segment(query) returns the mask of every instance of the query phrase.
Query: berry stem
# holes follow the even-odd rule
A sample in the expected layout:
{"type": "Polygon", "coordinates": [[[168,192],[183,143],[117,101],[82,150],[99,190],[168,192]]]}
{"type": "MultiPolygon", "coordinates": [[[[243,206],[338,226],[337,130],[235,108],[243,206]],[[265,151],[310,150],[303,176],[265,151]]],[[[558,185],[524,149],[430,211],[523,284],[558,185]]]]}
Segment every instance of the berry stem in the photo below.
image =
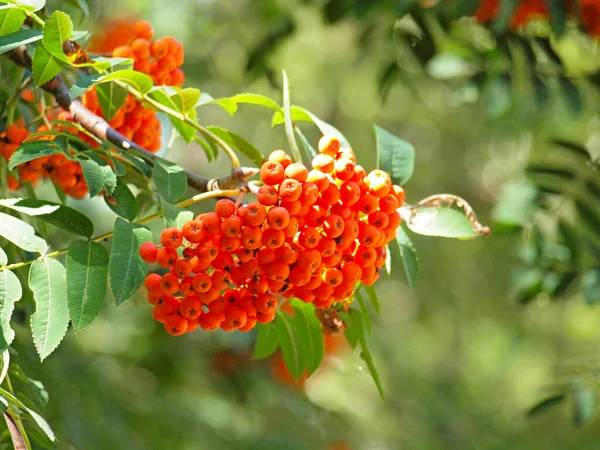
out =
{"type": "MultiPolygon", "coordinates": [[[[234,197],[240,194],[241,190],[239,189],[231,189],[225,190],[218,189],[198,194],[190,198],[177,203],[176,206],[182,207],[186,207],[198,202],[211,198],[220,197],[234,197]]],[[[11,270],[30,265],[36,261],[43,258],[55,258],[68,252],[68,247],[60,250],[52,252],[35,259],[7,265],[3,267],[0,267],[0,271],[5,270],[11,270]]],[[[137,224],[144,224],[162,216],[163,212],[158,210],[157,212],[149,215],[135,222],[137,224]]],[[[114,236],[114,231],[110,231],[89,240],[89,242],[99,242],[114,236]]]]}

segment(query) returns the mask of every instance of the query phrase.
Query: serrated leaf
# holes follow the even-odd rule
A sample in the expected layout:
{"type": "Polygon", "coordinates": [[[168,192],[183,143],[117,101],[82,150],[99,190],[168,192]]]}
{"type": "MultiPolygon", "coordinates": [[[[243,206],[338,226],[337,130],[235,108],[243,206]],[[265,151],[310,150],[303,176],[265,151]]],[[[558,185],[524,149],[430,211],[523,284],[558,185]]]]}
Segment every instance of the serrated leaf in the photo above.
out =
{"type": "Polygon", "coordinates": [[[49,425],[43,417],[33,410],[29,408],[22,402],[16,397],[12,394],[4,389],[0,388],[0,395],[5,399],[12,405],[21,410],[27,412],[50,440],[51,442],[55,442],[55,437],[54,433],[49,425]]]}
{"type": "Polygon", "coordinates": [[[176,227],[180,229],[184,226],[183,225],[194,218],[194,213],[191,211],[177,206],[167,202],[161,198],[161,207],[163,214],[163,219],[165,224],[165,228],[176,227]]]}
{"type": "Polygon", "coordinates": [[[573,390],[573,420],[576,426],[581,426],[590,421],[593,417],[596,410],[597,396],[597,392],[593,389],[582,384],[576,384],[573,390]]]}
{"type": "Polygon", "coordinates": [[[47,52],[59,59],[65,62],[69,61],[64,53],[62,45],[65,41],[73,36],[73,25],[69,15],[59,10],[57,10],[48,18],[44,26],[42,43],[47,52]]]}
{"type": "Polygon", "coordinates": [[[0,36],[3,36],[18,32],[26,17],[26,14],[21,9],[17,8],[8,8],[0,10],[0,36]]]}
{"type": "Polygon", "coordinates": [[[470,238],[474,238],[478,236],[468,219],[461,213],[455,210],[447,208],[439,208],[424,206],[417,206],[412,209],[410,217],[406,224],[410,230],[418,234],[441,237],[466,239],[470,238]]]}
{"type": "Polygon", "coordinates": [[[200,98],[201,94],[200,90],[195,88],[185,88],[180,90],[175,94],[170,97],[174,103],[177,107],[177,110],[185,114],[189,113],[190,111],[194,109],[200,98]]]}
{"type": "Polygon", "coordinates": [[[166,160],[158,159],[154,163],[153,180],[154,185],[164,199],[169,202],[175,202],[180,199],[185,193],[187,189],[187,178],[184,169],[177,165],[166,160]]]}
{"type": "Polygon", "coordinates": [[[298,332],[295,326],[292,316],[281,311],[277,311],[275,323],[279,345],[281,349],[283,358],[286,366],[292,376],[296,381],[300,379],[304,372],[306,364],[302,357],[303,356],[299,349],[298,332]]]}
{"type": "Polygon", "coordinates": [[[376,138],[378,168],[390,174],[392,180],[395,184],[404,185],[411,177],[414,169],[415,149],[411,144],[404,140],[394,136],[382,128],[374,126],[376,138]]]}
{"type": "Polygon", "coordinates": [[[67,294],[69,313],[75,332],[79,332],[92,323],[101,311],[105,299],[109,260],[107,251],[101,244],[76,240],[72,242],[68,249],[66,265],[67,273],[67,294]]]}
{"type": "Polygon", "coordinates": [[[295,328],[298,332],[297,338],[301,344],[299,348],[304,355],[302,359],[305,361],[305,368],[310,376],[318,369],[324,357],[325,349],[322,329],[321,324],[315,314],[315,305],[305,303],[293,298],[290,302],[295,311],[294,320],[296,324],[295,328]]]}
{"type": "Polygon", "coordinates": [[[0,199],[0,206],[9,208],[30,216],[35,216],[65,231],[90,238],[94,231],[93,224],[90,219],[80,212],[74,209],[61,204],[32,198],[20,199],[12,198],[14,199],[0,199]]]}
{"type": "Polygon", "coordinates": [[[229,145],[250,159],[256,166],[260,167],[265,162],[265,158],[260,151],[249,142],[240,136],[220,127],[214,126],[210,126],[206,128],[229,145]]]}
{"type": "Polygon", "coordinates": [[[0,55],[12,50],[23,45],[26,45],[31,43],[42,39],[42,34],[40,30],[30,29],[25,29],[8,34],[0,37],[0,55]]]}
{"type": "Polygon", "coordinates": [[[241,103],[264,106],[277,111],[281,111],[280,106],[274,101],[267,97],[261,95],[248,93],[244,93],[230,97],[215,99],[199,99],[199,104],[195,105],[198,106],[208,104],[216,104],[220,106],[232,116],[237,112],[238,106],[241,103]]]}
{"type": "Polygon", "coordinates": [[[375,288],[372,286],[364,286],[364,288],[374,308],[377,312],[379,314],[381,314],[381,309],[380,304],[375,288]]]}
{"type": "Polygon", "coordinates": [[[123,87],[118,85],[114,82],[109,82],[107,83],[103,83],[96,86],[96,90],[98,98],[98,102],[101,109],[106,120],[109,121],[114,117],[120,108],[124,105],[128,95],[128,91],[123,87]]]}
{"type": "Polygon", "coordinates": [[[416,250],[406,231],[401,226],[396,229],[396,242],[399,248],[404,270],[408,283],[412,290],[415,290],[418,273],[418,259],[416,254],[416,250]]]}
{"type": "Polygon", "coordinates": [[[42,361],[55,350],[62,340],[67,331],[69,320],[67,297],[66,271],[63,265],[54,259],[42,259],[34,262],[31,267],[29,275],[29,286],[33,293],[36,304],[36,311],[31,317],[31,328],[35,347],[42,361]]]}
{"type": "Polygon", "coordinates": [[[138,211],[138,207],[136,199],[124,180],[121,178],[117,178],[117,184],[113,192],[108,197],[105,193],[105,200],[110,209],[118,215],[125,218],[130,221],[132,221],[137,217],[138,211]]]}
{"type": "Polygon", "coordinates": [[[112,244],[109,266],[110,283],[112,292],[117,305],[130,298],[142,285],[147,274],[147,263],[144,262],[139,254],[139,247],[145,242],[152,241],[152,234],[148,229],[140,225],[129,223],[118,217],[114,228],[115,232],[112,244]]]}
{"type": "Polygon", "coordinates": [[[279,341],[276,327],[274,323],[270,322],[271,323],[262,324],[258,326],[257,338],[254,351],[253,359],[263,359],[272,355],[279,347],[279,341]]]}
{"type": "Polygon", "coordinates": [[[17,166],[26,162],[28,162],[41,157],[57,154],[66,154],[66,152],[62,145],[57,145],[61,142],[55,139],[56,140],[32,141],[25,142],[19,146],[12,156],[9,163],[9,170],[13,169],[17,166]]]}
{"type": "Polygon", "coordinates": [[[565,394],[559,394],[547,398],[538,403],[527,412],[527,416],[531,418],[546,412],[553,407],[561,403],[565,398],[565,394]]]}
{"type": "Polygon", "coordinates": [[[129,69],[118,70],[103,76],[100,80],[101,83],[117,80],[121,81],[129,85],[142,94],[147,94],[151,90],[153,85],[152,78],[145,74],[129,69]]]}
{"type": "Polygon", "coordinates": [[[14,307],[14,303],[20,300],[22,296],[22,288],[19,279],[12,271],[4,269],[0,273],[0,351],[5,351],[14,339],[15,335],[14,330],[11,328],[10,323],[14,307]]]}
{"type": "Polygon", "coordinates": [[[34,81],[38,87],[41,86],[59,74],[62,69],[65,65],[65,63],[55,56],[49,53],[43,46],[38,44],[36,47],[32,62],[32,68],[34,81]]]}
{"type": "Polygon", "coordinates": [[[361,357],[365,362],[374,381],[381,398],[384,399],[384,394],[378,372],[375,366],[370,352],[368,346],[365,333],[364,320],[359,310],[352,309],[347,313],[343,313],[341,314],[348,326],[348,330],[346,331],[352,330],[361,346],[361,357]]]}
{"type": "MultiPolygon", "coordinates": [[[[89,157],[91,161],[96,163],[99,167],[102,173],[104,188],[109,195],[114,193],[117,183],[117,177],[114,171],[110,165],[106,161],[96,154],[92,152],[86,152],[85,155],[89,157]]],[[[83,159],[78,160],[82,166],[82,170],[84,168],[83,159]]],[[[92,191],[88,186],[88,190],[90,190],[90,197],[92,191]]],[[[86,177],[86,173],[84,169],[84,171],[84,177],[86,177]]],[[[97,174],[93,175],[97,177],[97,174]]],[[[96,188],[98,186],[93,186],[96,188]]],[[[91,174],[88,175],[92,176],[91,174]]],[[[87,184],[87,177],[86,182],[87,184]]]]}
{"type": "Polygon", "coordinates": [[[365,320],[365,325],[369,334],[373,333],[372,332],[372,322],[368,310],[367,305],[362,295],[359,290],[355,290],[355,297],[358,304],[365,320]]]}
{"type": "Polygon", "coordinates": [[[95,161],[86,159],[80,159],[79,162],[82,169],[83,175],[87,185],[90,197],[92,198],[101,192],[104,188],[105,183],[104,174],[100,166],[95,161]]]}
{"type": "Polygon", "coordinates": [[[49,247],[45,240],[35,235],[35,231],[33,227],[19,219],[9,215],[0,212],[0,235],[17,246],[27,251],[42,253],[49,247]]]}

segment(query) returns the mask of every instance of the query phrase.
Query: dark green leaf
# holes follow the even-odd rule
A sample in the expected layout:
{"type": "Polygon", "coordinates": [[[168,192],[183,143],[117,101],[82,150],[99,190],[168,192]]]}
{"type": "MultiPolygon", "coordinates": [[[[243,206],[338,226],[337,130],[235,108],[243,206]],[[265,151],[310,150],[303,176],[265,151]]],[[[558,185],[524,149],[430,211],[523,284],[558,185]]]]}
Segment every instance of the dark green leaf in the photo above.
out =
{"type": "Polygon", "coordinates": [[[87,185],[90,197],[92,198],[99,194],[104,188],[104,173],[100,166],[95,161],[86,159],[81,159],[79,162],[87,185]]]}
{"type": "Polygon", "coordinates": [[[561,59],[552,46],[549,38],[536,37],[534,39],[536,43],[545,55],[557,66],[562,68],[563,64],[561,59]]]}
{"type": "Polygon", "coordinates": [[[544,274],[542,270],[537,268],[531,268],[533,269],[520,270],[514,274],[514,278],[513,285],[516,292],[516,300],[520,303],[526,304],[535,298],[541,292],[544,279],[544,274]]]}
{"type": "Polygon", "coordinates": [[[48,156],[55,154],[62,154],[66,156],[66,150],[59,139],[53,139],[55,140],[39,141],[32,141],[24,142],[15,152],[12,156],[9,163],[9,169],[11,170],[19,165],[41,157],[48,156]]]}
{"type": "Polygon", "coordinates": [[[422,235],[464,239],[474,238],[478,236],[468,219],[462,213],[452,209],[446,208],[439,208],[424,206],[417,206],[413,208],[410,218],[405,223],[411,231],[422,235]]]}
{"type": "Polygon", "coordinates": [[[32,198],[20,199],[13,198],[0,200],[0,206],[9,208],[30,216],[35,216],[65,231],[90,238],[94,230],[93,224],[90,219],[80,212],[74,209],[61,204],[32,198]]]}
{"type": "Polygon", "coordinates": [[[193,212],[188,210],[169,203],[161,199],[161,207],[163,214],[163,218],[166,228],[175,227],[181,229],[183,225],[194,218],[193,212]]]}
{"type": "Polygon", "coordinates": [[[67,297],[66,270],[62,264],[53,259],[42,259],[34,262],[31,267],[29,275],[29,286],[33,292],[36,304],[36,311],[31,317],[31,326],[35,347],[42,361],[55,350],[62,340],[67,331],[69,320],[67,297]]]}
{"type": "Polygon", "coordinates": [[[588,304],[594,304],[600,302],[600,269],[592,269],[585,272],[582,276],[582,290],[585,301],[588,304]]]}
{"type": "Polygon", "coordinates": [[[299,350],[304,354],[302,358],[305,362],[305,370],[306,368],[310,377],[319,367],[323,359],[325,351],[323,335],[321,324],[315,313],[315,306],[312,304],[308,304],[296,299],[292,299],[291,304],[295,312],[294,316],[295,328],[298,332],[297,337],[300,343],[299,350]]]}
{"type": "Polygon", "coordinates": [[[583,106],[583,102],[582,98],[581,93],[577,87],[569,78],[565,77],[559,77],[559,85],[566,102],[568,108],[572,115],[577,116],[582,112],[583,106]]]}
{"type": "Polygon", "coordinates": [[[35,229],[28,224],[12,216],[0,212],[0,235],[17,246],[27,251],[34,252],[43,253],[47,250],[48,246],[45,240],[35,235],[35,229]]]}
{"type": "Polygon", "coordinates": [[[185,193],[187,189],[187,178],[184,169],[177,165],[166,160],[161,159],[157,159],[154,164],[153,181],[155,186],[163,198],[169,202],[175,202],[180,199],[185,193]]]}
{"type": "Polygon", "coordinates": [[[0,389],[0,396],[4,398],[13,406],[19,409],[28,413],[49,439],[53,442],[55,441],[55,436],[51,428],[44,418],[36,412],[29,408],[15,396],[9,392],[1,388],[0,389]]]}
{"type": "Polygon", "coordinates": [[[285,364],[294,379],[298,381],[303,374],[306,367],[306,362],[302,358],[303,355],[298,347],[303,344],[299,342],[298,333],[292,316],[281,311],[277,311],[275,325],[277,333],[277,337],[282,353],[285,364]]]}
{"type": "Polygon", "coordinates": [[[532,82],[534,90],[534,97],[536,102],[539,107],[545,107],[550,99],[550,93],[549,89],[546,84],[541,77],[536,75],[532,75],[532,82]]]}
{"type": "Polygon", "coordinates": [[[574,387],[573,394],[573,420],[576,426],[581,426],[590,421],[593,417],[596,410],[597,396],[597,392],[593,389],[582,384],[578,384],[574,387]]]}
{"type": "Polygon", "coordinates": [[[552,139],[552,143],[562,147],[565,149],[569,150],[576,156],[586,161],[590,161],[591,157],[589,151],[583,146],[576,143],[564,140],[558,139],[552,139]]]}
{"type": "Polygon", "coordinates": [[[96,90],[98,98],[98,102],[101,109],[106,120],[110,121],[122,106],[124,105],[128,95],[128,91],[123,87],[118,85],[114,82],[110,82],[106,83],[103,83],[96,86],[96,90]]]}
{"type": "Polygon", "coordinates": [[[372,286],[364,286],[365,290],[366,291],[373,306],[379,315],[380,313],[381,315],[381,309],[380,304],[375,288],[372,286]]]}
{"type": "Polygon", "coordinates": [[[577,236],[573,227],[562,220],[559,220],[558,225],[558,231],[562,242],[565,246],[569,248],[571,255],[569,260],[577,262],[576,261],[579,253],[580,241],[577,236]]]}
{"type": "MultiPolygon", "coordinates": [[[[98,165],[102,173],[103,185],[108,195],[113,194],[117,185],[117,177],[111,166],[102,158],[95,153],[91,152],[84,154],[89,157],[91,161],[92,161],[98,165]]],[[[98,174],[95,168],[90,170],[96,172],[93,176],[91,173],[86,173],[87,166],[84,163],[85,159],[80,159],[80,163],[82,166],[84,177],[87,183],[88,176],[93,177],[97,177],[98,174]]],[[[90,191],[90,196],[92,196],[92,191],[88,183],[88,188],[90,191]]],[[[97,185],[94,185],[94,190],[97,189],[97,185]]]]}
{"type": "Polygon", "coordinates": [[[365,325],[369,334],[373,333],[372,332],[372,322],[368,310],[367,305],[362,295],[359,290],[355,290],[355,296],[357,303],[358,303],[363,316],[364,317],[365,325]]]}
{"type": "Polygon", "coordinates": [[[14,339],[15,334],[10,324],[14,307],[14,303],[20,300],[22,296],[22,288],[18,277],[9,270],[5,269],[0,271],[0,351],[5,351],[14,339]]]}
{"type": "Polygon", "coordinates": [[[500,9],[498,14],[493,24],[493,28],[496,33],[501,34],[507,30],[511,19],[515,13],[516,9],[519,4],[520,0],[505,0],[500,3],[500,9]]]}
{"type": "Polygon", "coordinates": [[[599,213],[586,205],[579,200],[576,200],[575,204],[577,212],[583,221],[593,230],[600,235],[600,213],[599,213]]]}
{"type": "Polygon", "coordinates": [[[254,353],[254,359],[263,359],[273,354],[279,346],[278,336],[276,327],[274,322],[258,325],[258,330],[254,353]]]}
{"type": "Polygon", "coordinates": [[[26,15],[21,9],[17,8],[8,8],[0,10],[0,36],[4,36],[18,32],[26,17],[26,15]]]}
{"type": "Polygon", "coordinates": [[[55,56],[51,54],[45,49],[43,45],[37,45],[35,51],[32,62],[32,68],[34,81],[37,86],[41,86],[60,73],[65,64],[65,63],[55,56]]]}
{"type": "Polygon", "coordinates": [[[79,332],[92,323],[101,311],[105,298],[109,260],[107,252],[101,244],[74,240],[68,248],[66,265],[67,273],[67,294],[69,313],[75,332],[79,332]]]}
{"type": "Polygon", "coordinates": [[[529,410],[527,413],[527,417],[534,417],[540,414],[547,412],[551,408],[561,403],[565,398],[565,394],[559,394],[547,398],[540,402],[529,410]]]}
{"type": "Polygon", "coordinates": [[[0,37],[0,55],[19,47],[42,39],[42,33],[40,30],[30,29],[25,29],[0,37]]]}
{"type": "Polygon", "coordinates": [[[236,150],[248,157],[258,168],[264,163],[265,159],[261,152],[249,142],[240,136],[225,129],[215,126],[210,126],[206,128],[236,150]]]}
{"type": "Polygon", "coordinates": [[[415,290],[418,273],[418,260],[415,247],[403,227],[397,227],[396,236],[396,242],[400,250],[400,253],[404,269],[408,283],[412,290],[415,290]]]}
{"type": "Polygon", "coordinates": [[[550,16],[550,22],[552,30],[557,38],[561,38],[565,32],[567,17],[567,8],[564,0],[547,0],[547,3],[550,16]]]}
{"type": "Polygon", "coordinates": [[[148,229],[140,225],[129,223],[118,217],[114,227],[115,232],[112,245],[109,266],[109,270],[111,289],[117,305],[130,298],[142,285],[147,274],[147,263],[144,262],[139,254],[139,247],[145,242],[152,240],[152,234],[148,229]]]}
{"type": "Polygon", "coordinates": [[[113,193],[109,195],[105,194],[105,200],[110,209],[118,215],[125,218],[130,221],[133,221],[137,216],[138,212],[138,208],[135,196],[133,194],[123,179],[119,178],[115,189],[113,193]]]}
{"type": "Polygon", "coordinates": [[[394,136],[382,128],[374,126],[376,138],[378,168],[390,174],[392,180],[395,184],[404,185],[411,177],[414,169],[415,151],[414,147],[406,141],[394,136]]]}

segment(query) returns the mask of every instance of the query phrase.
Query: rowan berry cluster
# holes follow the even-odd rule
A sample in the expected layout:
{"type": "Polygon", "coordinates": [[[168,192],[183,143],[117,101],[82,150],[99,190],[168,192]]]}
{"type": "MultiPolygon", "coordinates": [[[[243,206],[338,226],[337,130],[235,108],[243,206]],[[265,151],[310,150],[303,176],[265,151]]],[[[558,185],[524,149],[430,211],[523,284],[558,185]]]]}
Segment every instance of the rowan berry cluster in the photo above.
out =
{"type": "MultiPolygon", "coordinates": [[[[129,58],[134,60],[134,70],[150,75],[155,85],[183,86],[185,78],[180,66],[184,63],[184,52],[182,44],[172,37],[168,37],[152,40],[153,34],[152,26],[148,22],[140,21],[135,24],[134,29],[135,36],[131,38],[128,44],[119,46],[112,50],[112,57],[129,58]]],[[[130,94],[123,105],[109,121],[110,125],[125,137],[152,152],[158,151],[161,147],[161,125],[154,110],[145,107],[130,94]]],[[[98,101],[96,88],[87,91],[82,101],[88,109],[98,115],[104,117],[98,101]]]]}
{"type": "Polygon", "coordinates": [[[139,249],[143,260],[171,269],[164,275],[150,273],[145,283],[155,319],[164,322],[167,332],[176,335],[198,328],[249,331],[257,322],[264,323],[274,320],[279,298],[298,298],[305,302],[312,302],[318,308],[327,308],[337,302],[343,302],[352,297],[357,284],[373,285],[386,261],[386,244],[392,240],[401,221],[397,208],[403,204],[405,194],[401,187],[393,186],[388,174],[380,170],[367,171],[358,164],[351,149],[341,148],[339,139],[325,135],[319,142],[319,154],[312,161],[313,169],[309,170],[300,163],[294,163],[282,149],[273,152],[259,170],[263,184],[257,191],[257,201],[238,207],[230,200],[218,200],[214,212],[199,215],[180,229],[170,228],[162,232],[160,249],[153,243],[146,243],[139,249]]]}

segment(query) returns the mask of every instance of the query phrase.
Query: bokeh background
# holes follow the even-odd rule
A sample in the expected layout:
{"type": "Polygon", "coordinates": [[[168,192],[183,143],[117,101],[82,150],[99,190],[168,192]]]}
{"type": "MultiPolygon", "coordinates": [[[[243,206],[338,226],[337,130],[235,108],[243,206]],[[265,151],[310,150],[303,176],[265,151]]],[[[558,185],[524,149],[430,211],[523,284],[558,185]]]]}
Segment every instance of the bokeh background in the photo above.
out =
{"type": "MultiPolygon", "coordinates": [[[[519,276],[523,235],[494,232],[490,238],[467,241],[414,237],[420,268],[417,289],[411,292],[400,267],[393,267],[392,276],[376,284],[384,314],[374,317],[371,348],[387,398],[382,402],[361,359],[338,342],[321,370],[303,386],[294,386],[283,378],[273,361],[252,361],[253,333],[197,332],[174,339],[151,316],[151,308],[141,294],[117,308],[109,297],[99,320],[75,337],[70,331],[63,345],[41,365],[34,351],[26,326],[18,327],[17,363],[46,386],[50,398],[44,414],[59,436],[60,449],[204,449],[393,450],[595,449],[599,447],[595,422],[577,429],[570,419],[573,405],[567,401],[543,415],[528,418],[527,410],[578,374],[594,376],[599,367],[600,310],[583,302],[577,289],[556,302],[541,294],[526,304],[516,300],[513,279],[519,276]]],[[[428,77],[409,52],[399,52],[386,25],[394,13],[383,8],[338,18],[323,13],[333,3],[290,0],[107,0],[90,2],[91,18],[78,27],[93,29],[112,16],[146,19],[153,24],[157,36],[171,35],[184,43],[186,84],[218,98],[245,92],[261,93],[281,102],[281,69],[286,69],[292,86],[292,101],[338,127],[350,140],[361,164],[370,170],[375,164],[373,123],[411,142],[416,148],[416,172],[405,188],[409,203],[435,193],[454,193],[470,201],[484,224],[492,223],[492,211],[507,183],[526,179],[523,171],[532,154],[544,158],[549,137],[575,138],[597,153],[600,124],[591,107],[574,116],[560,97],[543,109],[523,90],[505,101],[483,102],[481,92],[428,77]],[[395,60],[404,73],[381,94],[381,67],[395,60]],[[363,30],[366,20],[374,25],[368,34],[363,30]],[[269,46],[278,37],[286,37],[276,46],[269,46]]],[[[199,108],[200,123],[219,125],[237,132],[265,153],[287,146],[282,126],[272,128],[270,111],[243,104],[233,118],[216,106],[199,108]]],[[[229,163],[224,154],[209,165],[200,147],[177,140],[166,156],[206,176],[227,172],[229,163]]],[[[98,200],[76,206],[88,209],[99,233],[111,227],[115,216],[98,200]]],[[[314,124],[300,124],[313,144],[320,136],[314,124]]],[[[584,94],[590,105],[596,97],[592,89],[584,94]]],[[[153,227],[158,236],[161,222],[153,227]]]]}

